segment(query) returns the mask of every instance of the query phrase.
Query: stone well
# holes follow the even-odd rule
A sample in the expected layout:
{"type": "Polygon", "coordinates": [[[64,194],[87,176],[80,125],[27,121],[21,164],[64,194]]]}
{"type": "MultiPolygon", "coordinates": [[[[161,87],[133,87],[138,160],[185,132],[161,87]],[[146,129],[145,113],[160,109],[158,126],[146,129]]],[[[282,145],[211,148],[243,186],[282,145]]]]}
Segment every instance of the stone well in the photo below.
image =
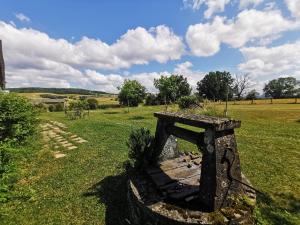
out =
{"type": "Polygon", "coordinates": [[[130,224],[139,225],[182,225],[205,224],[254,224],[252,212],[256,199],[256,194],[250,183],[241,172],[238,152],[233,128],[239,128],[242,122],[224,118],[176,113],[165,113],[154,113],[158,120],[155,138],[156,142],[155,150],[159,156],[156,164],[131,176],[128,182],[128,198],[130,213],[129,218],[130,224]],[[181,138],[197,145],[201,153],[179,153],[176,138],[181,138]],[[195,132],[175,125],[179,123],[202,128],[205,132],[195,132]]]}

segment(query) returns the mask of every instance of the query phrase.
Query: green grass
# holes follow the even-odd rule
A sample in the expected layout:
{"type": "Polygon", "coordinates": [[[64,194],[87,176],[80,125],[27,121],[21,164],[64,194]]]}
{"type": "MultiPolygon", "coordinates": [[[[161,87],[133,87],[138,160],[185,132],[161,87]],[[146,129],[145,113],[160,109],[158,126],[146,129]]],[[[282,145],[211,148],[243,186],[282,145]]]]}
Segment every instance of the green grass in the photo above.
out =
{"type": "MultiPolygon", "coordinates": [[[[127,152],[126,141],[131,130],[143,126],[155,132],[156,120],[153,116],[153,112],[163,110],[165,106],[157,106],[153,107],[141,107],[130,109],[130,113],[125,113],[126,109],[108,109],[91,112],[89,118],[73,121],[67,120],[62,113],[46,113],[41,116],[42,120],[56,120],[67,124],[70,131],[86,139],[88,143],[80,145],[78,149],[67,152],[67,157],[55,160],[48,151],[37,150],[25,160],[20,160],[23,178],[17,184],[14,191],[22,194],[22,190],[27,190],[31,198],[22,198],[22,195],[0,206],[0,224],[101,224],[118,225],[123,224],[127,214],[126,199],[126,178],[122,171],[122,164],[127,158],[127,152]]],[[[242,120],[242,127],[236,130],[237,139],[243,172],[251,181],[254,186],[265,194],[259,195],[255,215],[259,224],[300,224],[300,174],[300,104],[270,104],[252,105],[229,105],[230,116],[242,120]]],[[[184,142],[179,143],[184,150],[191,147],[184,142]]]]}

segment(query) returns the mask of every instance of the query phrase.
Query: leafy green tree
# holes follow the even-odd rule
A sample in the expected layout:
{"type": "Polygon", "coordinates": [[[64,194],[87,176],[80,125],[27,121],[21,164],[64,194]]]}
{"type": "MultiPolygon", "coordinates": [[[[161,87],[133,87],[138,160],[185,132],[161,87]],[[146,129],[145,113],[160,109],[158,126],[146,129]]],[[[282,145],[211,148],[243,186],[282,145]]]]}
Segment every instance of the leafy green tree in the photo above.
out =
{"type": "Polygon", "coordinates": [[[136,106],[144,100],[146,93],[146,88],[139,83],[138,81],[134,80],[125,80],[122,86],[122,87],[119,88],[120,90],[118,97],[120,105],[125,105],[129,107],[136,106]]]}
{"type": "Polygon", "coordinates": [[[296,79],[293,77],[284,77],[286,78],[282,78],[274,79],[268,82],[268,84],[266,84],[263,90],[265,94],[266,97],[279,98],[284,98],[295,97],[297,94],[297,88],[296,90],[297,83],[296,79]]]}
{"type": "Polygon", "coordinates": [[[197,84],[198,95],[214,101],[219,100],[226,100],[228,94],[228,98],[231,99],[233,96],[233,82],[234,80],[229,72],[223,71],[225,72],[217,71],[215,72],[210,72],[200,81],[197,84]]]}
{"type": "Polygon", "coordinates": [[[154,85],[159,91],[159,96],[163,99],[166,104],[170,102],[176,102],[179,98],[183,96],[187,96],[191,94],[191,88],[186,78],[181,75],[173,75],[169,76],[162,76],[158,79],[154,79],[154,85]]]}
{"type": "Polygon", "coordinates": [[[89,109],[93,110],[98,108],[98,103],[97,99],[93,98],[88,98],[87,101],[89,109]]]}
{"type": "Polygon", "coordinates": [[[253,100],[257,99],[257,98],[259,94],[254,88],[253,90],[249,91],[246,96],[246,99],[249,100],[253,100]]]}

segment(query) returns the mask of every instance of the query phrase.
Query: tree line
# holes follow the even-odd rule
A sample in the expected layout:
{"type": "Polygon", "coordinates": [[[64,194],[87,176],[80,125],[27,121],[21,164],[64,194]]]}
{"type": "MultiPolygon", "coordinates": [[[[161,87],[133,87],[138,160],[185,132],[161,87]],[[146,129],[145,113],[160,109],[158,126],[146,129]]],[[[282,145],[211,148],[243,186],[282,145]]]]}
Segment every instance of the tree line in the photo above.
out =
{"type": "MultiPolygon", "coordinates": [[[[136,106],[144,101],[146,105],[156,105],[174,103],[179,101],[183,97],[192,95],[192,89],[186,78],[182,75],[173,75],[168,76],[162,76],[158,79],[154,79],[154,85],[158,92],[157,94],[147,93],[145,88],[141,83],[136,80],[125,80],[123,84],[119,89],[120,91],[118,95],[119,103],[125,106],[136,106]]],[[[205,99],[213,101],[221,101],[237,99],[238,100],[245,99],[252,100],[259,97],[259,93],[254,89],[248,90],[251,86],[250,77],[248,74],[232,76],[228,71],[216,71],[214,72],[210,72],[205,75],[203,79],[197,82],[196,92],[192,96],[193,99],[197,98],[198,101],[205,99]]],[[[265,97],[276,98],[291,98],[300,96],[300,90],[299,86],[300,82],[293,77],[282,77],[270,81],[266,84],[263,89],[265,97]]],[[[183,98],[190,102],[192,100],[188,98],[183,98]]]]}

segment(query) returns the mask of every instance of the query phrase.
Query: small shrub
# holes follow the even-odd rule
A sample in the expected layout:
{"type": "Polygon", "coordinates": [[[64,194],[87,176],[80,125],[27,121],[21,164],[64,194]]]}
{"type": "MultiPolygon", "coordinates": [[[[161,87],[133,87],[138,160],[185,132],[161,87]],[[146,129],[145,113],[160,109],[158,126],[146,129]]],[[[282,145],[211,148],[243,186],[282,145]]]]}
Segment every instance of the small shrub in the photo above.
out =
{"type": "Polygon", "coordinates": [[[147,106],[154,105],[159,105],[160,103],[160,102],[157,95],[149,93],[149,95],[148,93],[145,99],[145,105],[149,105],[147,106]]]}
{"type": "Polygon", "coordinates": [[[55,111],[58,112],[64,111],[64,104],[62,103],[58,103],[56,104],[55,105],[55,111]]]}
{"type": "Polygon", "coordinates": [[[54,104],[50,104],[48,108],[49,111],[52,112],[60,112],[64,110],[64,104],[62,103],[56,103],[54,104]]]}
{"type": "Polygon", "coordinates": [[[48,109],[47,105],[43,103],[41,103],[34,105],[34,106],[38,112],[47,112],[48,110],[48,109]]]}
{"type": "Polygon", "coordinates": [[[41,99],[42,98],[57,99],[63,99],[68,97],[66,96],[60,95],[46,94],[40,94],[41,99]]]}
{"type": "Polygon", "coordinates": [[[89,109],[93,110],[98,108],[98,103],[97,99],[93,98],[89,98],[88,100],[87,98],[87,101],[89,109]]]}
{"type": "Polygon", "coordinates": [[[37,111],[34,107],[26,98],[19,96],[15,94],[0,94],[0,141],[5,141],[10,140],[14,142],[18,142],[19,143],[25,140],[26,138],[34,133],[36,129],[38,121],[37,118],[37,111]]]}
{"type": "Polygon", "coordinates": [[[182,109],[187,109],[198,104],[198,101],[196,96],[192,95],[193,96],[185,96],[181,97],[178,101],[179,108],[182,109]]]}
{"type": "Polygon", "coordinates": [[[151,134],[149,130],[145,128],[139,128],[141,129],[133,130],[131,133],[128,140],[127,145],[129,148],[129,157],[131,165],[137,170],[141,170],[154,162],[155,158],[154,149],[154,138],[151,134]]]}

